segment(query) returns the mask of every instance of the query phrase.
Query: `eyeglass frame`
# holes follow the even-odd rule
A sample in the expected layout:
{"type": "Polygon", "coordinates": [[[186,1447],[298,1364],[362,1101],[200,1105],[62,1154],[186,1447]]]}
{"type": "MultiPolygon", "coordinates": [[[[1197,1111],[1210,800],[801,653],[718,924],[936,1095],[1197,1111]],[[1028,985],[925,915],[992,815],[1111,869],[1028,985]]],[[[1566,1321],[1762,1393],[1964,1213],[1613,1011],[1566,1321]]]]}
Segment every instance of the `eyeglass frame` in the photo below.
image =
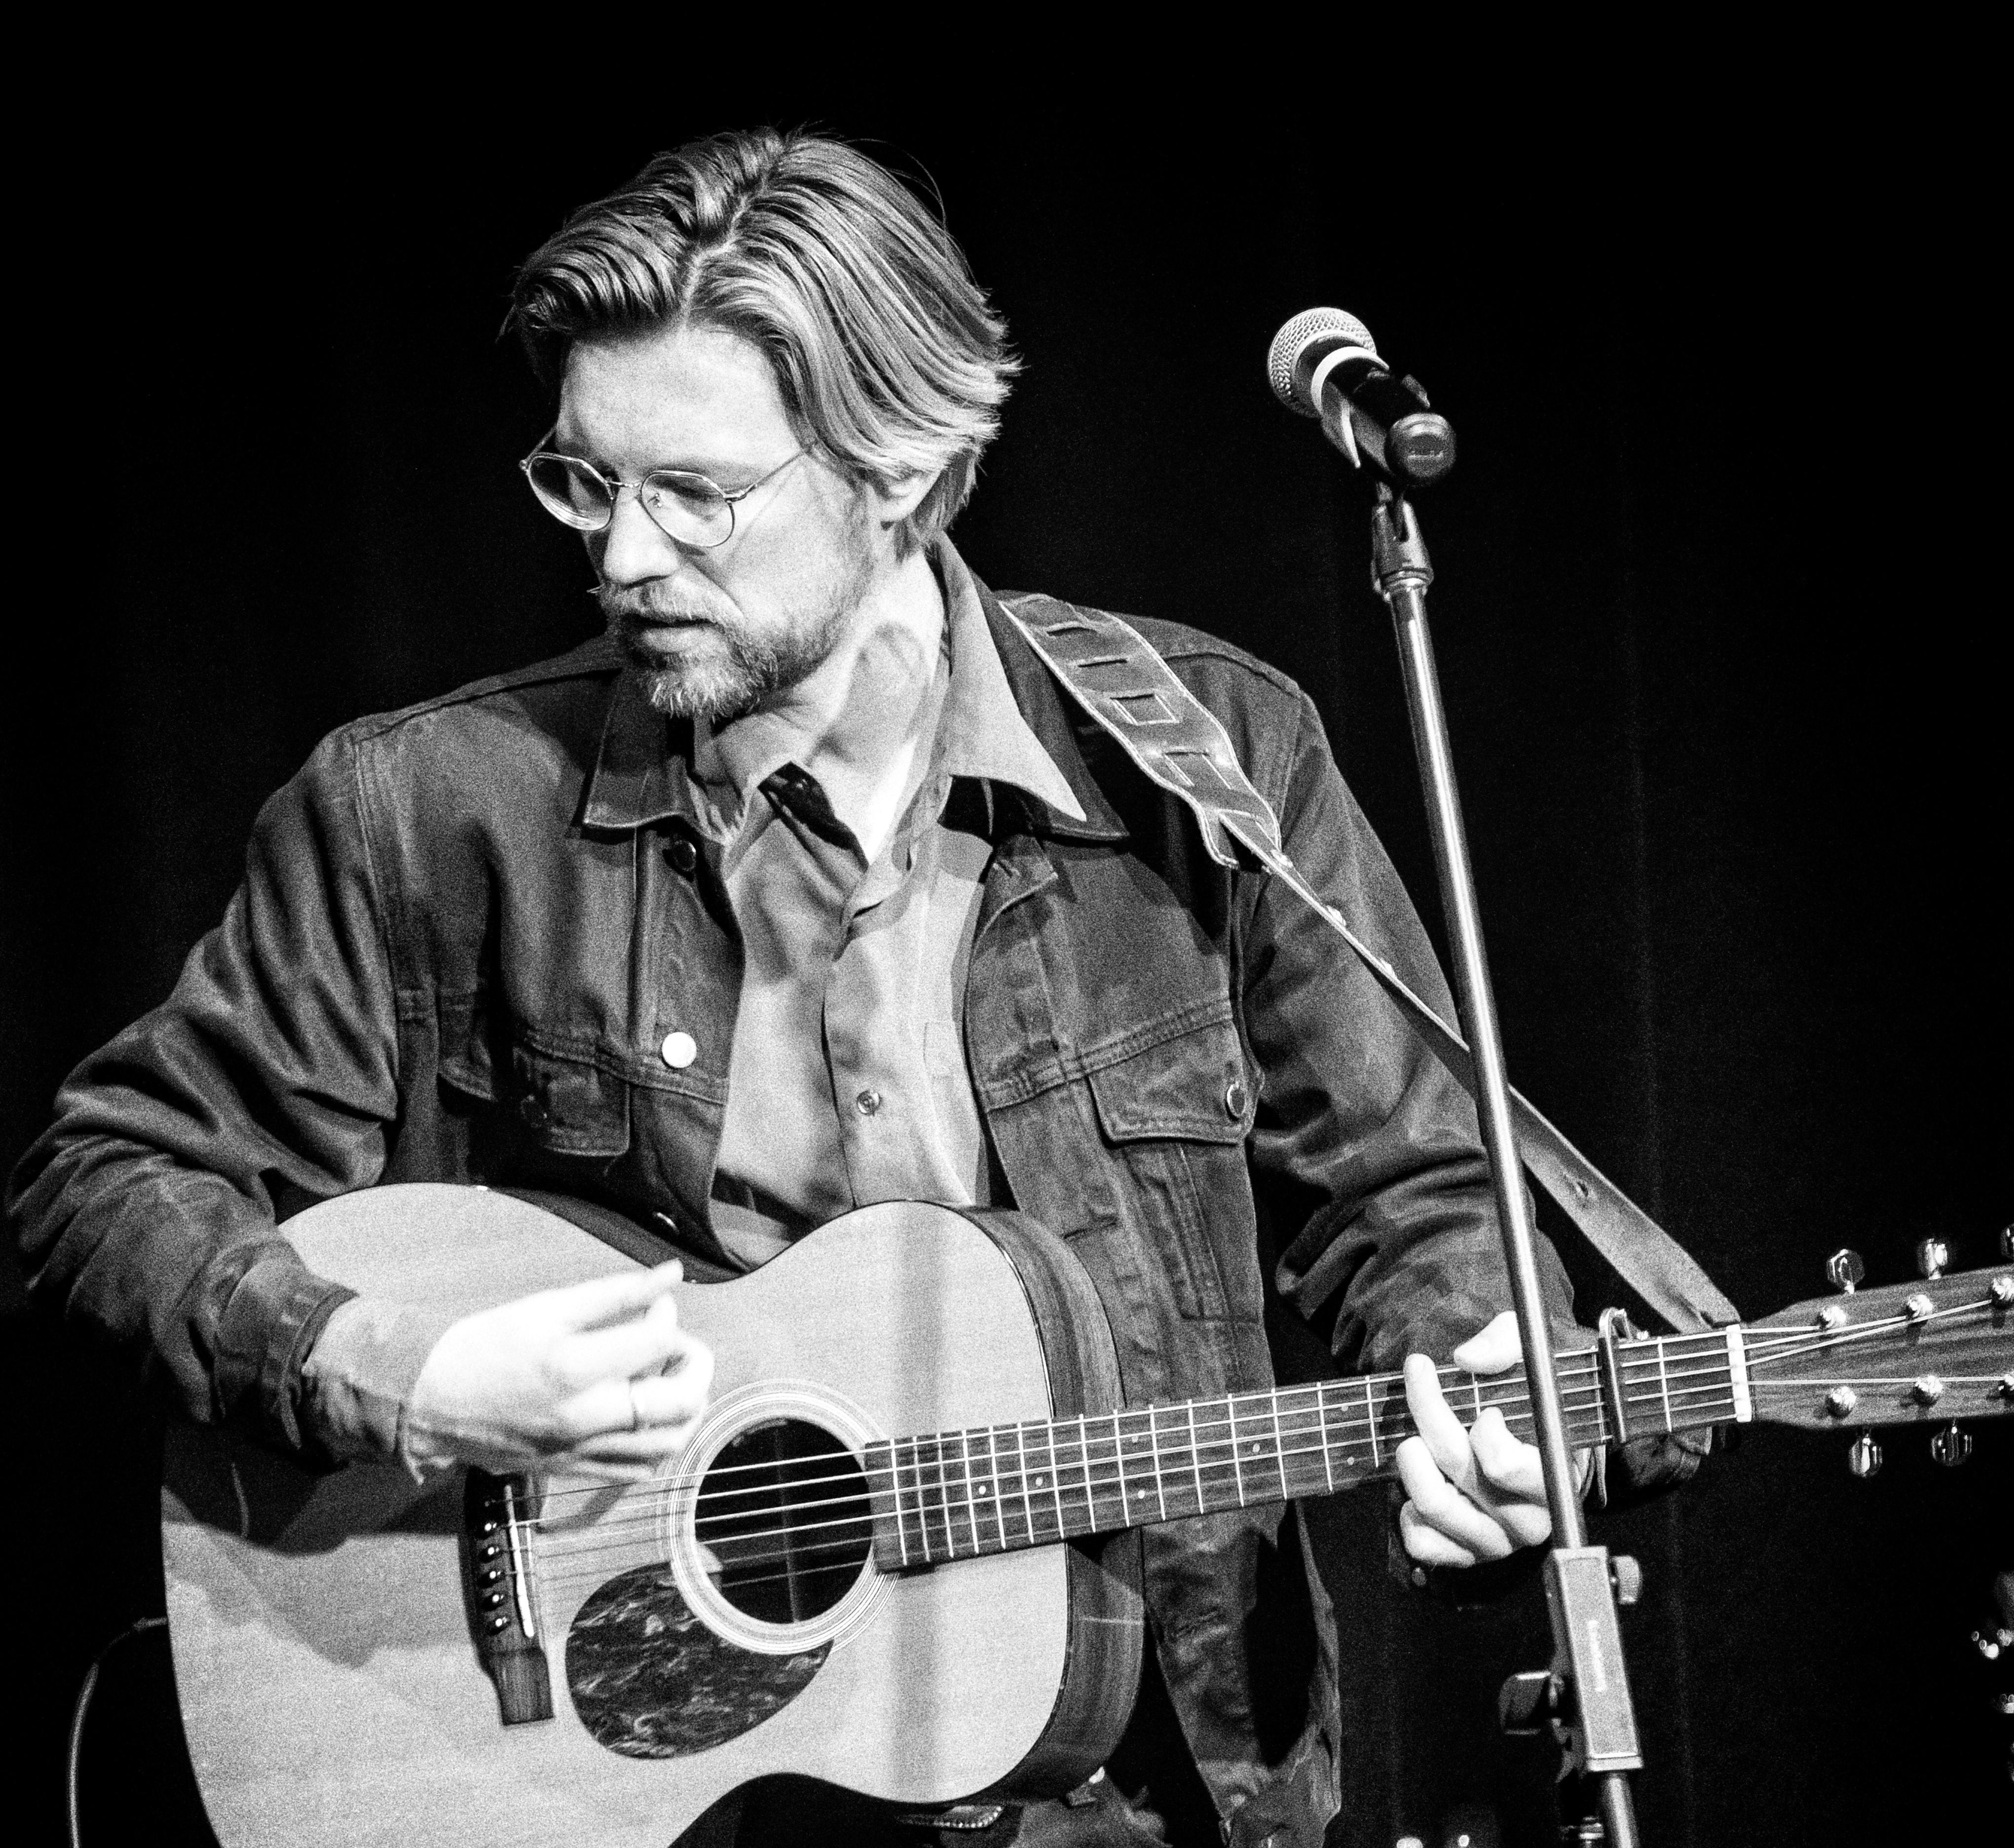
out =
{"type": "Polygon", "coordinates": [[[611,526],[623,491],[636,490],[639,506],[654,526],[674,544],[695,550],[715,551],[730,542],[738,529],[738,504],[807,454],[813,446],[805,443],[747,486],[730,493],[701,472],[667,468],[650,469],[634,481],[610,476],[585,458],[545,447],[557,430],[557,424],[542,437],[539,446],[518,464],[539,505],[560,522],[582,533],[604,533],[611,526]],[[728,529],[719,540],[706,542],[679,537],[665,527],[642,496],[642,488],[651,478],[676,475],[704,484],[726,505],[729,515],[728,529]],[[598,526],[582,526],[559,511],[539,490],[530,473],[534,464],[548,458],[586,471],[609,491],[607,515],[598,526]]]}

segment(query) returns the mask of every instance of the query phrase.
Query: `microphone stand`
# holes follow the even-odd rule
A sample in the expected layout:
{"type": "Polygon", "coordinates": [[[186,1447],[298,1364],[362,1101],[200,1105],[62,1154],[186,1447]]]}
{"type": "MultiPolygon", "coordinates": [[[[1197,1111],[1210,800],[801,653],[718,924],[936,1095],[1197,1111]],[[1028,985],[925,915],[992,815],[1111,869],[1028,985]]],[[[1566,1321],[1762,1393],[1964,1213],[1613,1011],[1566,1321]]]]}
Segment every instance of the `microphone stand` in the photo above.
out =
{"type": "Polygon", "coordinates": [[[1510,1110],[1502,1045],[1428,621],[1424,595],[1433,575],[1415,512],[1406,499],[1381,480],[1373,519],[1373,580],[1393,617],[1453,961],[1459,1018],[1475,1063],[1478,1110],[1523,1350],[1553,1528],[1545,1575],[1555,1659],[1550,1670],[1511,1678],[1500,1703],[1506,1730],[1523,1731],[1547,1718],[1575,1769],[1595,1782],[1608,1848],[1639,1848],[1628,1773],[1643,1764],[1622,1646],[1613,1573],[1607,1548],[1589,1545],[1536,1268],[1531,1212],[1510,1110]]]}

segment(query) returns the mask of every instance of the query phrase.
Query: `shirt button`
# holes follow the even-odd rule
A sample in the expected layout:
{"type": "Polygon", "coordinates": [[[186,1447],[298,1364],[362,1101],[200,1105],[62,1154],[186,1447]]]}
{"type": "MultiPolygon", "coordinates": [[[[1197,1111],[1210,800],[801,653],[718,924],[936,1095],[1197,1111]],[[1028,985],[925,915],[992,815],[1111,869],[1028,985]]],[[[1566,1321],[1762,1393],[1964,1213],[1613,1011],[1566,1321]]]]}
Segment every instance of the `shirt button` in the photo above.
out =
{"type": "Polygon", "coordinates": [[[690,875],[695,870],[699,856],[693,841],[683,833],[674,836],[666,850],[667,856],[674,869],[681,875],[690,875]]]}
{"type": "Polygon", "coordinates": [[[855,1106],[858,1113],[864,1117],[871,1117],[876,1114],[881,1107],[883,1100],[879,1091],[871,1087],[862,1089],[855,1097],[855,1106]]]}
{"type": "Polygon", "coordinates": [[[529,1126],[535,1129],[544,1129],[549,1121],[550,1114],[543,1100],[536,1095],[527,1093],[519,1100],[518,1113],[522,1121],[529,1126]]]}
{"type": "Polygon", "coordinates": [[[697,1049],[695,1039],[689,1034],[682,1031],[672,1031],[665,1037],[661,1047],[661,1055],[665,1064],[673,1069],[683,1069],[690,1065],[696,1059],[697,1049]]]}
{"type": "Polygon", "coordinates": [[[1235,1079],[1227,1085],[1224,1095],[1224,1106],[1227,1117],[1234,1120],[1240,1120],[1245,1114],[1248,1101],[1246,1088],[1242,1081],[1235,1079]]]}

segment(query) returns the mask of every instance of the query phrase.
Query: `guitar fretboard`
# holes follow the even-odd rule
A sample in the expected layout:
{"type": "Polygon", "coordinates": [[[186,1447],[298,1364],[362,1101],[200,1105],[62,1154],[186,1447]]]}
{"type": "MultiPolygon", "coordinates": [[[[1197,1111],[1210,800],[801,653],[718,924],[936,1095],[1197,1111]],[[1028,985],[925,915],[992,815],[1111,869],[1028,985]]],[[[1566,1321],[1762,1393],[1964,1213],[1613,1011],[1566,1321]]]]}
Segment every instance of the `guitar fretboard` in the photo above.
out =
{"type": "MultiPolygon", "coordinates": [[[[1398,1444],[1414,1431],[1400,1374],[1391,1373],[1109,1413],[929,1434],[870,1445],[865,1456],[875,1510],[876,1558],[884,1570],[901,1570],[1174,1520],[1335,1491],[1391,1472],[1398,1444]]],[[[1634,1437],[1748,1416],[1739,1329],[1629,1341],[1618,1347],[1618,1381],[1628,1434],[1634,1437]]],[[[1555,1363],[1570,1442],[1577,1448],[1617,1441],[1604,1388],[1600,1350],[1561,1355],[1555,1363]]],[[[1493,1405],[1514,1434],[1529,1438],[1535,1419],[1522,1369],[1482,1378],[1448,1367],[1439,1370],[1443,1393],[1466,1422],[1493,1405]]]]}

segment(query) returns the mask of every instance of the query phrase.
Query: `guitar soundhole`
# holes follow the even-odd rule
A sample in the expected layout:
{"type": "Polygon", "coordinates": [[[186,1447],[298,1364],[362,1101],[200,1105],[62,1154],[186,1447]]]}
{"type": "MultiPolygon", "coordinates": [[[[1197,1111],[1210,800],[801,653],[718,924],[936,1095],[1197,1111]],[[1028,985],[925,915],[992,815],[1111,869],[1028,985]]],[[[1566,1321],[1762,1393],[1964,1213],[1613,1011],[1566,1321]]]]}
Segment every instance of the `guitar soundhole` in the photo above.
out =
{"type": "Polygon", "coordinates": [[[716,1583],[726,1601],[752,1619],[778,1625],[803,1621],[826,1613],[851,1590],[868,1560],[872,1535],[868,1485],[855,1458],[830,1433],[803,1421],[779,1420],[743,1431],[718,1453],[703,1480],[694,1512],[695,1534],[720,1566],[716,1583]]]}

